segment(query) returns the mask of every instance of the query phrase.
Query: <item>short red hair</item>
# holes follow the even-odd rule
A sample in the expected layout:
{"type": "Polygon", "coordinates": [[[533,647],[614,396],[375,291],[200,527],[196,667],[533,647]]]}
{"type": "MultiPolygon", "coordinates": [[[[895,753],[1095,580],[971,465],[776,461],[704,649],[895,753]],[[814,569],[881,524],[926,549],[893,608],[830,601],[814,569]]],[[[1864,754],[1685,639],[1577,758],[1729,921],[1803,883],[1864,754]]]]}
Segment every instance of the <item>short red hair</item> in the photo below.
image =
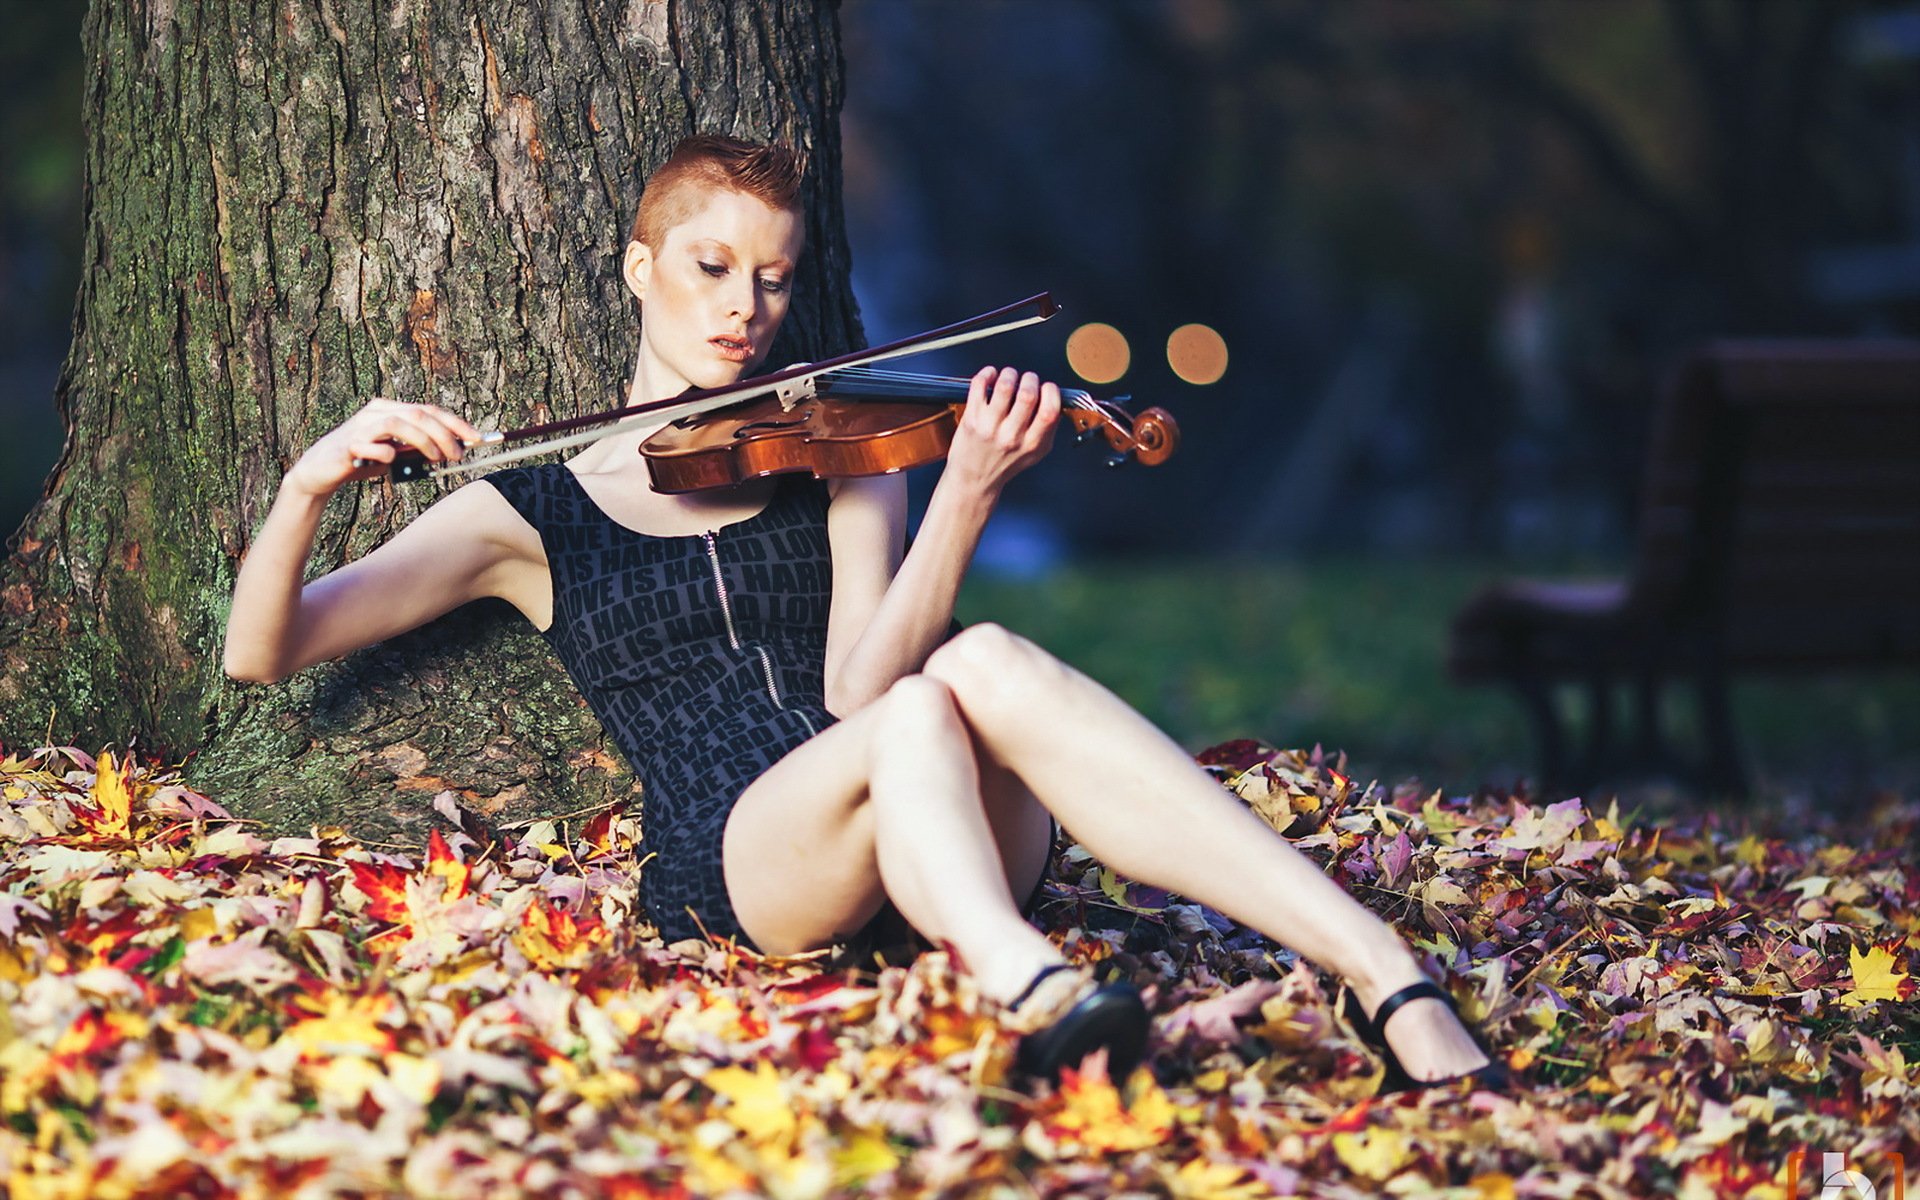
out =
{"type": "Polygon", "coordinates": [[[801,212],[799,196],[806,165],[802,154],[783,144],[759,144],[723,135],[699,134],[681,140],[666,161],[648,178],[630,237],[657,253],[667,231],[689,218],[699,208],[702,192],[719,188],[751,195],[776,210],[801,212]]]}

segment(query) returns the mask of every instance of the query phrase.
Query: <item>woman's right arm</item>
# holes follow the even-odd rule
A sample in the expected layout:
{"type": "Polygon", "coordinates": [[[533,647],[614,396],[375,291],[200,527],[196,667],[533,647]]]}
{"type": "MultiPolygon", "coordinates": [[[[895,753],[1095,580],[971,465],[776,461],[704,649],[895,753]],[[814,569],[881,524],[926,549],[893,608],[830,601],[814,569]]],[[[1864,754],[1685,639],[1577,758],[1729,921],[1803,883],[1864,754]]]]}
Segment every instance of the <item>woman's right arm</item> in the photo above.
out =
{"type": "Polygon", "coordinates": [[[381,474],[402,444],[416,448],[432,460],[455,459],[480,435],[467,422],[441,408],[376,399],[308,449],[283,480],[271,511],[244,558],[236,582],[224,650],[224,671],[233,678],[266,683],[413,628],[473,598],[504,593],[503,577],[516,564],[520,550],[500,518],[506,503],[493,488],[464,487],[437,503],[373,552],[309,584],[302,581],[325,503],[344,483],[381,474]]]}

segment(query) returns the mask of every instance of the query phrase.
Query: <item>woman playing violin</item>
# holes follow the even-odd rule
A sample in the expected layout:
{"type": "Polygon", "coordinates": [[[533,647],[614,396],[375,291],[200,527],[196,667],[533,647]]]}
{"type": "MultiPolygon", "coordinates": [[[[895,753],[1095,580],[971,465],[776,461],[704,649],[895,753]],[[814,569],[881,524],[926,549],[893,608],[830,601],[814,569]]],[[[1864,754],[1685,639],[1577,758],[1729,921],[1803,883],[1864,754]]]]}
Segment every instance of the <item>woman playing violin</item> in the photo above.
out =
{"type": "MultiPolygon", "coordinates": [[[[1023,1038],[1022,1063],[1045,1074],[1105,1045],[1120,1072],[1138,1057],[1147,1022],[1137,996],[1122,985],[1100,988],[1024,918],[1020,899],[1036,893],[1059,823],[1113,869],[1211,905],[1346,977],[1363,1033],[1375,1015],[1403,1084],[1466,1075],[1498,1087],[1501,1074],[1429,982],[1399,936],[1219,786],[1178,745],[1105,689],[1004,628],[980,624],[948,637],[956,596],[985,524],[1008,481],[1047,454],[1062,404],[1057,386],[1011,368],[984,368],[972,377],[962,420],[910,551],[904,476],[757,479],[730,489],[669,496],[652,490],[638,447],[652,430],[616,432],[563,463],[504,470],[453,491],[374,552],[304,586],[302,573],[327,499],[347,482],[377,474],[402,446],[448,462],[481,437],[461,416],[436,406],[376,399],[320,439],[291,468],[237,578],[224,662],[232,677],[266,682],[403,632],[478,597],[503,597],[544,633],[646,785],[642,901],[665,939],[727,935],[773,955],[803,952],[854,936],[889,902],[925,937],[950,947],[1023,1038]]],[[[643,316],[628,398],[633,405],[729,384],[755,372],[784,317],[803,232],[798,158],[782,149],[707,135],[686,140],[648,181],[622,269],[643,316]]]]}

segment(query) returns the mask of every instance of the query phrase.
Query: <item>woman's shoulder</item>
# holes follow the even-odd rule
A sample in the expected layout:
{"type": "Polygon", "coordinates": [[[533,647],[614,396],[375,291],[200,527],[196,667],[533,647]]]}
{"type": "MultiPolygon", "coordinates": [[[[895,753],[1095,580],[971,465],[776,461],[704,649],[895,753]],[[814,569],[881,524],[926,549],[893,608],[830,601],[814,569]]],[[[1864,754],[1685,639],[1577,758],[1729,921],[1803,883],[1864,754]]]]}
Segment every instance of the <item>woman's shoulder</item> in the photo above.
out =
{"type": "Polygon", "coordinates": [[[459,490],[467,490],[478,484],[487,484],[511,501],[521,496],[552,493],[557,482],[556,473],[565,470],[563,464],[538,464],[534,465],[505,467],[475,479],[459,490]]]}
{"type": "Polygon", "coordinates": [[[538,478],[541,468],[507,468],[468,482],[434,504],[442,521],[451,521],[460,534],[518,549],[538,549],[541,541],[539,532],[546,506],[543,498],[548,490],[547,481],[538,478]]]}
{"type": "Polygon", "coordinates": [[[476,491],[496,494],[527,524],[537,529],[568,517],[575,509],[573,489],[568,489],[565,464],[541,464],[502,468],[474,481],[456,492],[476,491]]]}

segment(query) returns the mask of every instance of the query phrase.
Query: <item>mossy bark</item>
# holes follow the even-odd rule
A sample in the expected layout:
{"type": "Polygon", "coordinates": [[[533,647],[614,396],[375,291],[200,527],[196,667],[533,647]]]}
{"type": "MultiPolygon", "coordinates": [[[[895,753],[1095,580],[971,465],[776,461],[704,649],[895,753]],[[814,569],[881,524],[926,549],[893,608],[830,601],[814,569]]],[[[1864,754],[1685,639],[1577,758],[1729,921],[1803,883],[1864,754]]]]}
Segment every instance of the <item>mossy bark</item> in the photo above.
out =
{"type": "MultiPolygon", "coordinates": [[[[475,604],[405,636],[271,687],[235,684],[220,673],[220,645],[235,572],[285,470],[307,445],[373,395],[434,401],[499,429],[610,406],[630,371],[638,313],[618,281],[617,262],[645,173],[691,131],[783,138],[810,153],[809,248],[780,355],[812,359],[859,344],[839,190],[840,36],[832,3],[633,0],[500,4],[95,0],[86,24],[86,244],[73,340],[55,397],[67,426],[65,449],[0,574],[0,736],[8,745],[141,743],[152,753],[193,759],[189,777],[229,806],[280,831],[337,822],[368,838],[413,838],[441,787],[503,820],[583,810],[633,790],[624,765],[541,640],[503,604],[475,604]]],[[[380,483],[343,490],[328,507],[309,570],[320,574],[364,553],[439,497],[445,485],[380,483]]]]}

